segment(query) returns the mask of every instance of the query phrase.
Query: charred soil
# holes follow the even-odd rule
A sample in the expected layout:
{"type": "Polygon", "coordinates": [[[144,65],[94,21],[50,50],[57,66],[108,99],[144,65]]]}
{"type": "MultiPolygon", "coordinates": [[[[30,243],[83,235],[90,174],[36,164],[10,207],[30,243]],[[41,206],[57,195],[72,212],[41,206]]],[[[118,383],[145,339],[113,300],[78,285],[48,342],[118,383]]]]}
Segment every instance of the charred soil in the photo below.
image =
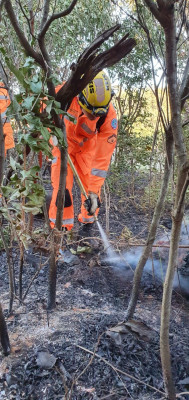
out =
{"type": "MultiPolygon", "coordinates": [[[[63,257],[58,260],[56,309],[50,312],[46,310],[47,293],[48,255],[40,256],[38,251],[27,255],[23,275],[23,294],[28,287],[41,262],[44,264],[29,290],[25,300],[21,303],[15,297],[12,315],[8,316],[9,291],[6,258],[4,251],[0,253],[1,270],[0,277],[1,300],[8,327],[12,353],[6,358],[0,352],[0,400],[7,400],[60,400],[101,400],[105,399],[116,400],[146,400],[165,399],[159,348],[159,336],[162,290],[162,283],[155,273],[144,272],[137,306],[133,321],[123,323],[132,287],[134,264],[117,266],[110,261],[106,262],[104,249],[97,226],[93,226],[93,235],[101,245],[89,253],[85,252],[86,242],[79,242],[80,249],[75,240],[78,228],[76,223],[73,238],[65,243],[63,257]]],[[[109,215],[110,244],[120,254],[132,251],[133,255],[141,250],[148,228],[151,212],[144,207],[138,206],[136,199],[129,198],[127,192],[120,198],[117,194],[111,195],[111,204],[109,215]]],[[[177,291],[173,291],[170,336],[170,342],[172,357],[172,367],[177,393],[186,392],[189,381],[189,356],[188,351],[189,305],[188,300],[177,291]]],[[[104,197],[99,219],[104,229],[107,227],[104,197]]],[[[170,219],[168,214],[163,220],[159,233],[170,230],[170,219]]],[[[15,250],[14,259],[16,286],[18,286],[18,265],[19,253],[15,250]]],[[[188,393],[177,398],[188,399],[188,393]]],[[[141,188],[135,195],[141,196],[141,188]]],[[[35,223],[39,225],[43,223],[43,219],[35,223]]],[[[166,253],[162,259],[167,259],[166,253]]]]}

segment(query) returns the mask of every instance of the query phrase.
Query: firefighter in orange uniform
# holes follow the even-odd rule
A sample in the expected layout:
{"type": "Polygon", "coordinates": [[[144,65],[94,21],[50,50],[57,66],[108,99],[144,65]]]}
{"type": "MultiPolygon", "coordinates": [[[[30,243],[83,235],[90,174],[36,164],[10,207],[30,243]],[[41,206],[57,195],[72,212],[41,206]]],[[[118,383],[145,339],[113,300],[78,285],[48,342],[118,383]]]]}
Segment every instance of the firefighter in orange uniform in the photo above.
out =
{"type": "MultiPolygon", "coordinates": [[[[95,220],[94,215],[98,214],[100,202],[100,194],[101,188],[106,178],[112,154],[115,148],[117,135],[117,114],[111,101],[112,95],[111,84],[109,78],[105,72],[101,71],[96,76],[78,96],[74,98],[68,110],[68,114],[75,120],[71,121],[68,116],[64,116],[68,145],[68,152],[77,171],[88,196],[87,204],[85,197],[81,195],[82,204],[80,213],[77,219],[83,224],[91,224],[95,220]]],[[[51,171],[51,179],[53,188],[53,192],[49,212],[50,225],[53,228],[55,224],[57,207],[56,202],[59,184],[60,164],[60,151],[57,146],[57,140],[54,136],[52,139],[54,145],[52,153],[53,157],[51,171]]],[[[73,173],[68,163],[66,183],[65,202],[62,222],[62,226],[71,231],[74,223],[74,213],[72,192],[73,180],[73,173]]],[[[57,91],[60,89],[61,85],[57,87],[57,91]]]]}
{"type": "Polygon", "coordinates": [[[6,116],[6,112],[7,108],[10,104],[10,100],[7,89],[5,87],[3,83],[4,82],[0,82],[0,108],[1,120],[3,125],[3,129],[5,144],[5,156],[7,151],[7,150],[12,148],[16,145],[14,144],[13,131],[11,125],[7,117],[6,116]]]}

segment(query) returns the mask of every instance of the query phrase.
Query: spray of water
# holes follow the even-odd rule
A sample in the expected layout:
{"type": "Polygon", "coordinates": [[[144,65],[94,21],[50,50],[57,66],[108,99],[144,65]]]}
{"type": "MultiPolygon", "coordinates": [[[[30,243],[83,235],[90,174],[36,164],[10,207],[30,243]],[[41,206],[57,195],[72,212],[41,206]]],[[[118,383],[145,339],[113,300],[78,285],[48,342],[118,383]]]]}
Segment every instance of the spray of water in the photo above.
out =
{"type": "Polygon", "coordinates": [[[104,248],[107,254],[107,256],[111,258],[112,257],[116,256],[115,250],[114,250],[110,244],[106,234],[98,220],[97,221],[96,220],[97,224],[97,225],[102,238],[104,244],[104,248]]]}
{"type": "Polygon", "coordinates": [[[128,264],[123,256],[117,253],[111,245],[108,239],[106,234],[98,220],[96,222],[104,244],[104,249],[107,255],[107,257],[103,260],[105,261],[109,264],[113,265],[112,266],[120,268],[120,267],[124,267],[128,266],[128,264]]]}
{"type": "MultiPolygon", "coordinates": [[[[104,230],[98,220],[96,222],[104,244],[104,248],[106,253],[104,260],[115,272],[124,276],[130,271],[134,272],[139,260],[142,253],[141,248],[136,248],[130,251],[124,252],[122,254],[118,254],[111,245],[104,230]]],[[[151,275],[156,276],[157,279],[163,283],[165,277],[167,266],[168,257],[166,261],[161,259],[161,254],[159,254],[159,259],[149,259],[146,263],[144,271],[151,275]]],[[[175,273],[173,287],[180,290],[184,295],[189,295],[189,275],[185,276],[179,273],[175,273]]],[[[189,224],[184,223],[182,227],[181,238],[181,244],[185,244],[188,243],[189,224]]],[[[167,239],[167,237],[163,239],[167,239]]]]}

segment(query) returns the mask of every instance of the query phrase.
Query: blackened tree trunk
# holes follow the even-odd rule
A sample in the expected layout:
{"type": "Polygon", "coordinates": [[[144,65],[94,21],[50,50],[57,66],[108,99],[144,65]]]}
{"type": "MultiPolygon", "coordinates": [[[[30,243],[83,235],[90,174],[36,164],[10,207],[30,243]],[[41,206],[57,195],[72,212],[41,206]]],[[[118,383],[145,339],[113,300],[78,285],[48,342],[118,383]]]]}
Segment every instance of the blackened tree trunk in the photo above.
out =
{"type": "Polygon", "coordinates": [[[0,339],[3,350],[4,355],[6,355],[10,354],[10,345],[8,333],[5,319],[4,317],[2,307],[0,302],[0,339]]]}
{"type": "MultiPolygon", "coordinates": [[[[4,234],[2,223],[2,219],[0,216],[0,234],[3,242],[7,257],[7,261],[9,274],[9,314],[10,312],[11,314],[14,297],[14,275],[12,259],[10,252],[10,250],[7,244],[4,234]]],[[[3,130],[3,126],[1,118],[1,114],[0,117],[0,186],[2,183],[4,173],[4,169],[5,151],[4,137],[3,130]]]]}
{"type": "Polygon", "coordinates": [[[56,308],[56,290],[57,272],[57,266],[56,257],[57,253],[56,248],[58,239],[57,232],[56,233],[54,229],[51,234],[50,251],[49,263],[48,276],[48,292],[47,309],[50,310],[56,308]]]}

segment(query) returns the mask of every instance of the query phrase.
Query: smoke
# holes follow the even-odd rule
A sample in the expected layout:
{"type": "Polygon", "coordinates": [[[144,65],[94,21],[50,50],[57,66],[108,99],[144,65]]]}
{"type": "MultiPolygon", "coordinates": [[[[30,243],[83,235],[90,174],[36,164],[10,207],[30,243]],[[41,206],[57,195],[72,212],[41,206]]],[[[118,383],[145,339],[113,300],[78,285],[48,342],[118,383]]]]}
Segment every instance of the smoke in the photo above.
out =
{"type": "MultiPolygon", "coordinates": [[[[125,277],[133,277],[135,269],[142,254],[143,247],[135,247],[131,250],[120,253],[116,252],[110,245],[107,238],[105,239],[106,247],[106,257],[104,257],[103,261],[112,268],[117,275],[125,277]]],[[[143,271],[158,279],[163,284],[165,278],[168,262],[169,250],[170,236],[170,232],[164,234],[155,244],[158,246],[153,248],[152,257],[148,259],[143,271]]],[[[185,296],[189,297],[189,271],[184,260],[187,254],[189,254],[189,225],[188,218],[183,221],[181,231],[180,246],[184,245],[188,247],[188,248],[180,248],[178,254],[178,267],[175,273],[173,285],[173,288],[185,296]]]]}

